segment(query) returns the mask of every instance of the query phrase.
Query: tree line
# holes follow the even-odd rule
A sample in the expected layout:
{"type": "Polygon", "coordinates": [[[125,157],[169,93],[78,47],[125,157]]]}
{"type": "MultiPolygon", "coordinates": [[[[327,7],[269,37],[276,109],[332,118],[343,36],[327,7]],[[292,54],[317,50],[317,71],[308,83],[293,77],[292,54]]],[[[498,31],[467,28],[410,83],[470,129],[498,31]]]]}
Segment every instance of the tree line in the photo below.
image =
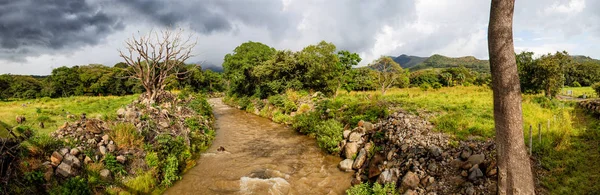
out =
{"type": "MultiPolygon", "coordinates": [[[[68,67],[65,66],[53,69],[52,73],[47,76],[39,76],[17,75],[6,74],[0,75],[0,100],[4,100],[12,98],[27,99],[34,98],[49,97],[53,98],[85,95],[90,96],[123,95],[141,93],[145,91],[139,80],[131,78],[128,69],[132,69],[122,62],[116,64],[112,67],[96,64],[68,67]]],[[[216,92],[224,90],[224,85],[222,81],[222,74],[207,69],[203,70],[199,65],[193,64],[185,64],[181,63],[174,71],[180,74],[171,74],[166,80],[166,89],[185,89],[197,92],[216,92]]]]}

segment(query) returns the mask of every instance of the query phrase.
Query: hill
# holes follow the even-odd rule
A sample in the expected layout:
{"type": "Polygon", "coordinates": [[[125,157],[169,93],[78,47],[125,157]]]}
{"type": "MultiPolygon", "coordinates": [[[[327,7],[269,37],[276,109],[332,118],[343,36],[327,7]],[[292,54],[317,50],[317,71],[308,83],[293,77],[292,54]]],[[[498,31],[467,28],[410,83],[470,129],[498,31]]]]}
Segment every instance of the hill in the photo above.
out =
{"type": "Polygon", "coordinates": [[[398,63],[403,68],[410,68],[415,66],[423,62],[429,58],[427,57],[411,56],[404,54],[401,55],[397,57],[392,57],[394,61],[398,63]]]}
{"type": "Polygon", "coordinates": [[[414,71],[431,68],[447,68],[463,66],[478,72],[490,72],[489,61],[487,60],[480,60],[472,56],[459,57],[455,58],[443,56],[438,54],[434,54],[421,63],[418,64],[410,68],[410,71],[414,71]]]}

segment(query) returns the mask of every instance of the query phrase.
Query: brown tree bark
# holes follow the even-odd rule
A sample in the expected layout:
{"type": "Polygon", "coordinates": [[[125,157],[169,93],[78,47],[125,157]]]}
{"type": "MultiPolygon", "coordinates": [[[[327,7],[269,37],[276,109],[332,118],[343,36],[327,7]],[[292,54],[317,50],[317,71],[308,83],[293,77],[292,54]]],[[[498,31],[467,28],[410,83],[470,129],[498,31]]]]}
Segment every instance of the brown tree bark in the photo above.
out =
{"type": "Polygon", "coordinates": [[[498,166],[499,171],[498,178],[498,194],[535,194],[532,175],[529,158],[525,147],[522,127],[522,100],[514,50],[512,29],[514,6],[514,0],[492,0],[491,6],[490,19],[488,29],[488,42],[489,56],[491,68],[494,105],[494,118],[495,122],[498,166]]]}

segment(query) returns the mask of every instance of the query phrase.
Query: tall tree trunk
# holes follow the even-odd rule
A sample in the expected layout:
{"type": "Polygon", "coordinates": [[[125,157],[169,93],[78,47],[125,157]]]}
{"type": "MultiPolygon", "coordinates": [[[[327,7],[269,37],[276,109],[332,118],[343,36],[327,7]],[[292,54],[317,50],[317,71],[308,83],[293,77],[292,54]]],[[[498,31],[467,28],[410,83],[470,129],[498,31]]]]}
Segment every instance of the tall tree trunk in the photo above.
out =
{"type": "Polygon", "coordinates": [[[522,112],[520,86],[517,70],[513,41],[512,28],[514,5],[515,0],[492,0],[488,33],[488,46],[492,77],[494,108],[494,118],[495,122],[498,166],[499,171],[498,178],[498,194],[535,194],[529,158],[525,147],[522,127],[522,112]]]}

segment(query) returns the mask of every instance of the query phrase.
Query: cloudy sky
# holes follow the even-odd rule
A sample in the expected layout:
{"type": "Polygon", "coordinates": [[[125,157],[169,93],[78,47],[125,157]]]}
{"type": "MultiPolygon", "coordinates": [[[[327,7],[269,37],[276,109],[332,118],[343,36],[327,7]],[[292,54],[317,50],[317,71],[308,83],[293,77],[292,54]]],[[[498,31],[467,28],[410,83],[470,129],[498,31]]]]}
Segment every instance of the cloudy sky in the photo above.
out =
{"type": "MultiPolygon", "coordinates": [[[[50,73],[52,68],[97,63],[111,66],[120,61],[117,49],[123,49],[125,40],[135,34],[146,33],[150,30],[178,26],[197,36],[198,44],[193,52],[197,55],[187,62],[203,62],[220,66],[224,55],[245,41],[258,41],[279,49],[299,50],[306,46],[323,40],[334,43],[339,48],[359,53],[363,59],[363,63],[368,63],[379,56],[407,54],[421,56],[436,54],[451,56],[473,56],[487,60],[487,29],[490,1],[480,0],[246,0],[128,0],[0,0],[0,73],[45,75],[50,73]]],[[[600,1],[592,0],[516,0],[514,33],[516,50],[543,53],[565,50],[572,54],[584,55],[600,59],[600,11],[600,1]]]]}

